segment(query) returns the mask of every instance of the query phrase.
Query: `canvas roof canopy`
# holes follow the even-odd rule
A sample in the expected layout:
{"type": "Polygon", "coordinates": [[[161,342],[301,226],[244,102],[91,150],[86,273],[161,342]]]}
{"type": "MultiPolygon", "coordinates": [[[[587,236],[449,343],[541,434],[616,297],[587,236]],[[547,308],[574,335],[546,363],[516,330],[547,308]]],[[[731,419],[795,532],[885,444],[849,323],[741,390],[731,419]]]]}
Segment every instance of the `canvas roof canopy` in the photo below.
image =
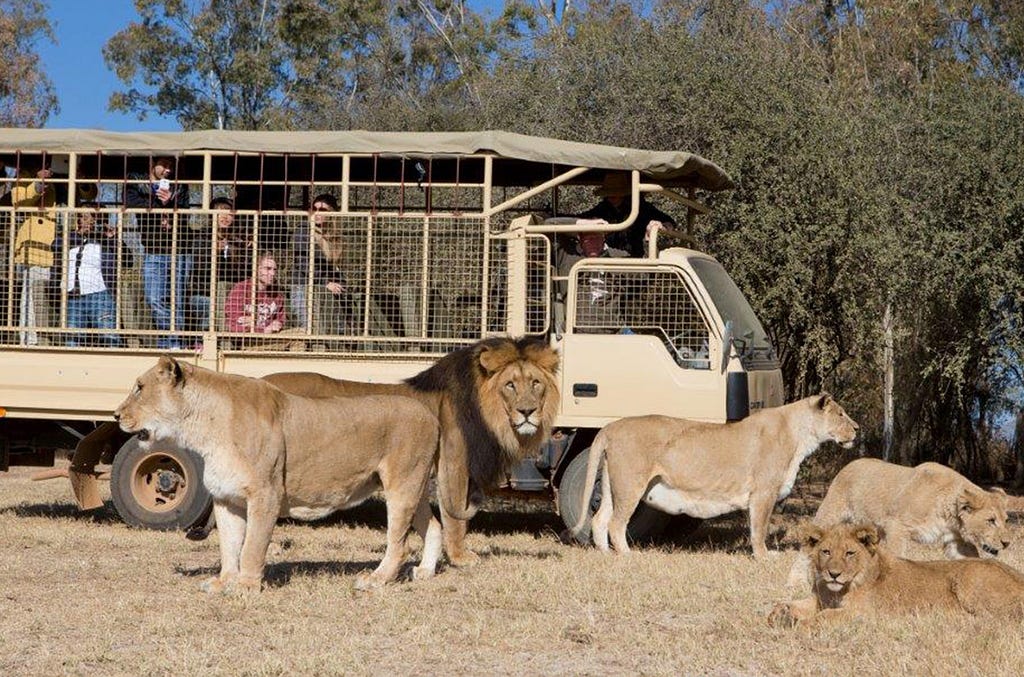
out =
{"type": "Polygon", "coordinates": [[[601,171],[588,173],[580,182],[599,183],[605,170],[640,170],[647,179],[669,187],[692,187],[709,191],[725,190],[735,186],[728,174],[713,162],[694,154],[682,151],[654,151],[568,141],[493,130],[467,132],[283,131],[251,131],[209,130],[185,132],[115,132],[75,129],[32,129],[0,128],[0,154],[8,155],[13,152],[86,153],[137,155],[173,154],[202,151],[285,154],[373,154],[420,157],[490,154],[512,161],[505,168],[505,177],[495,177],[495,184],[511,185],[515,179],[527,185],[549,177],[532,178],[528,163],[547,163],[561,168],[586,167],[601,171]]]}

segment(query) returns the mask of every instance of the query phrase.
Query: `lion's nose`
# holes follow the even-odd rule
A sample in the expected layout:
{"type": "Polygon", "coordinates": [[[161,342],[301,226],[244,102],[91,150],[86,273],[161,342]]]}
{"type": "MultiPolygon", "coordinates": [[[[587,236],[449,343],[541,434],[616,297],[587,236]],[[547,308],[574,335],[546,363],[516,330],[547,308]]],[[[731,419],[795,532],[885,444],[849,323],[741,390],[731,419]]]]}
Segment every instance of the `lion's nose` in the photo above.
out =
{"type": "Polygon", "coordinates": [[[841,572],[834,572],[830,570],[829,569],[828,574],[832,580],[838,580],[841,574],[841,572]]]}
{"type": "Polygon", "coordinates": [[[530,418],[536,410],[536,408],[531,408],[529,409],[518,409],[519,413],[526,419],[530,418]]]}

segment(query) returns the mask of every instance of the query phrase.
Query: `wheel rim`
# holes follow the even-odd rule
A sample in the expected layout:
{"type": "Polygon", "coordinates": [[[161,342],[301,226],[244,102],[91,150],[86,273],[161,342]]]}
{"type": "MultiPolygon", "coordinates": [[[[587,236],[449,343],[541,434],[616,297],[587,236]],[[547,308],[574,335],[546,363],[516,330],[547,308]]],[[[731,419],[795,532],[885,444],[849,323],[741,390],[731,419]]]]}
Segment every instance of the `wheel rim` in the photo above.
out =
{"type": "Polygon", "coordinates": [[[173,511],[185,502],[191,480],[185,468],[172,456],[159,452],[153,452],[141,458],[135,465],[132,472],[131,490],[134,500],[143,508],[149,511],[161,513],[173,511]]]}

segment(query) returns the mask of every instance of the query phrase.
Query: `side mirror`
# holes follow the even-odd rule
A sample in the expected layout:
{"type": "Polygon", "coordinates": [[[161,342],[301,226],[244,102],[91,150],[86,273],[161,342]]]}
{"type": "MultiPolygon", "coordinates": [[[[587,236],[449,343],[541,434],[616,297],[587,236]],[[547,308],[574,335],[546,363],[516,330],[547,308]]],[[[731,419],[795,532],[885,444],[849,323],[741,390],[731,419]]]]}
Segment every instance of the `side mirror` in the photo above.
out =
{"type": "Polygon", "coordinates": [[[733,324],[732,320],[726,320],[724,330],[722,344],[722,354],[721,373],[725,373],[732,355],[734,336],[733,324]]]}

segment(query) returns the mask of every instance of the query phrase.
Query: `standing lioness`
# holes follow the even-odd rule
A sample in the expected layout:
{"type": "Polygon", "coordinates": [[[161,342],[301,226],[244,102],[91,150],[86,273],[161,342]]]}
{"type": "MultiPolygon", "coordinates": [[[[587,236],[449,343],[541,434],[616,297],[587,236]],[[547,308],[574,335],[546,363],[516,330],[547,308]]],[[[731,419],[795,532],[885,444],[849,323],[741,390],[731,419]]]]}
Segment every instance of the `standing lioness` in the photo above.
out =
{"type": "Polygon", "coordinates": [[[412,523],[424,540],[422,561],[414,573],[418,578],[433,575],[441,549],[441,525],[433,518],[426,496],[427,483],[436,458],[440,433],[438,421],[423,405],[406,397],[310,398],[287,394],[264,380],[215,372],[165,357],[138,378],[133,389],[114,414],[124,431],[136,434],[143,446],[158,438],[173,439],[199,453],[205,461],[203,482],[212,495],[221,551],[221,573],[203,584],[208,592],[236,587],[259,590],[268,546],[277,517],[287,515],[309,520],[357,504],[382,487],[387,505],[387,547],[381,564],[371,573],[357,578],[357,587],[377,586],[395,579],[406,557],[406,539],[412,523]]]}
{"type": "Polygon", "coordinates": [[[598,548],[607,552],[609,535],[617,552],[628,552],[626,526],[640,500],[647,494],[647,502],[668,513],[707,518],[742,509],[749,510],[751,542],[755,558],[767,556],[765,541],[770,515],[775,503],[790,494],[801,462],[823,442],[831,440],[848,447],[853,444],[858,426],[829,394],[821,394],[780,407],[760,411],[743,420],[723,424],[705,423],[657,415],[623,418],[604,427],[594,440],[589,458],[580,518],[574,530],[578,537],[584,526],[599,465],[603,468],[602,501],[592,523],[593,541],[598,548]]]}

